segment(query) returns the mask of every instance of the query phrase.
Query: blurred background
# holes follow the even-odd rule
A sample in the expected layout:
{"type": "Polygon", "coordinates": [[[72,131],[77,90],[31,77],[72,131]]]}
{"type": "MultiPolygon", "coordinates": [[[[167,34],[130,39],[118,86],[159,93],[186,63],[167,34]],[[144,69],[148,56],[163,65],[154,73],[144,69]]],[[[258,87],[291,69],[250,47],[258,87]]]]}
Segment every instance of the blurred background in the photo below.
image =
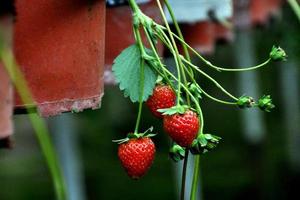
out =
{"type": "MultiPolygon", "coordinates": [[[[205,120],[205,131],[223,137],[222,141],[216,150],[201,157],[201,188],[199,192],[199,199],[273,199],[290,199],[296,195],[300,184],[300,108],[299,103],[300,93],[300,27],[299,22],[289,6],[285,4],[281,9],[280,16],[264,25],[249,29],[236,29],[234,39],[229,43],[217,43],[213,53],[207,57],[218,66],[246,66],[262,62],[266,59],[273,44],[280,45],[288,54],[288,62],[274,63],[254,72],[238,73],[218,73],[208,69],[209,73],[214,75],[226,88],[231,88],[231,92],[237,96],[247,94],[257,98],[265,94],[270,94],[276,107],[271,113],[265,113],[258,110],[241,110],[235,107],[221,105],[204,98],[202,104],[205,120]]],[[[130,180],[120,165],[117,155],[117,146],[112,140],[124,137],[134,126],[137,113],[137,104],[133,104],[119,91],[118,86],[106,85],[101,110],[87,110],[81,113],[68,113],[46,119],[59,156],[72,200],[127,199],[178,199],[178,179],[181,162],[174,164],[168,157],[169,140],[162,130],[162,123],[151,115],[145,106],[141,124],[142,131],[153,125],[158,134],[154,139],[157,148],[157,152],[154,164],[146,176],[137,181],[130,180]]],[[[15,148],[11,150],[0,150],[0,200],[38,199],[51,200],[55,199],[51,179],[44,159],[30,124],[26,115],[14,115],[15,133],[13,137],[15,148]]],[[[207,91],[216,96],[222,96],[216,87],[199,78],[199,81],[207,91]]],[[[205,68],[200,62],[194,57],[194,62],[205,68]]]]}

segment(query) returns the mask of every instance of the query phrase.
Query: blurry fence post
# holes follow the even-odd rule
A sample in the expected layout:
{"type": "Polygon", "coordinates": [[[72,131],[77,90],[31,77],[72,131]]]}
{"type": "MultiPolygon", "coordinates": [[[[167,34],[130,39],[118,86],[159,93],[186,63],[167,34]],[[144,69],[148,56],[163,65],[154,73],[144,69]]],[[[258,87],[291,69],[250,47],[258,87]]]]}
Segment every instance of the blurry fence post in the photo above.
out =
{"type": "MultiPolygon", "coordinates": [[[[190,198],[192,182],[193,178],[194,161],[194,157],[190,152],[189,155],[188,166],[186,173],[186,181],[185,196],[185,200],[189,200],[190,198]]],[[[176,191],[180,191],[181,187],[181,180],[183,164],[183,161],[179,162],[174,164],[174,165],[176,176],[176,191]]],[[[196,198],[197,200],[201,200],[201,178],[199,178],[199,184],[196,198]]],[[[178,200],[180,196],[180,192],[177,192],[178,200]]]]}
{"type": "MultiPolygon", "coordinates": [[[[246,109],[240,111],[241,119],[241,131],[244,135],[246,143],[248,146],[248,153],[246,157],[247,158],[246,162],[249,163],[250,168],[250,172],[252,175],[254,180],[253,191],[251,196],[258,199],[262,198],[264,196],[264,192],[260,186],[263,181],[264,174],[263,173],[262,145],[263,140],[265,136],[266,130],[264,123],[262,112],[260,110],[253,108],[255,109],[246,109]]],[[[252,66],[256,63],[255,56],[255,50],[253,46],[254,42],[253,37],[251,31],[246,29],[247,30],[242,30],[236,31],[236,44],[234,50],[235,59],[238,66],[252,66]]],[[[251,96],[256,99],[257,99],[259,91],[259,83],[257,74],[256,70],[252,72],[242,73],[237,73],[238,81],[238,91],[241,96],[247,92],[247,95],[251,96]]]]}
{"type": "MultiPolygon", "coordinates": [[[[257,109],[250,109],[248,110],[243,110],[240,112],[241,114],[243,132],[248,143],[253,145],[257,145],[261,143],[264,137],[266,128],[263,123],[263,117],[261,112],[257,109]]],[[[237,31],[235,48],[236,62],[238,66],[254,66],[256,61],[255,60],[255,54],[254,56],[255,51],[253,45],[252,34],[250,30],[241,30],[237,31]]],[[[259,96],[259,83],[257,74],[256,70],[252,72],[240,73],[237,74],[238,78],[238,86],[239,86],[238,90],[239,94],[243,95],[246,90],[247,95],[251,96],[257,100],[259,96]]]]}
{"type": "MultiPolygon", "coordinates": [[[[186,179],[185,196],[185,200],[189,200],[190,198],[191,189],[193,178],[194,160],[194,156],[190,153],[189,152],[188,163],[188,167],[186,171],[186,179]]],[[[183,161],[179,161],[181,162],[175,163],[173,165],[174,169],[174,173],[176,182],[176,191],[177,199],[181,198],[180,197],[181,185],[182,171],[183,165],[183,161]]],[[[172,57],[169,58],[164,58],[165,63],[169,68],[174,75],[176,75],[175,63],[172,57]]],[[[199,178],[198,189],[197,196],[196,200],[201,200],[201,178],[199,178]]],[[[201,177],[201,172],[200,175],[201,177]]]]}
{"type": "Polygon", "coordinates": [[[86,200],[84,181],[83,168],[82,170],[80,151],[78,141],[78,137],[76,117],[71,113],[67,113],[49,119],[48,121],[53,134],[55,144],[62,168],[66,181],[66,185],[69,195],[69,200],[86,200]]]}
{"type": "Polygon", "coordinates": [[[281,95],[283,99],[284,116],[285,124],[287,135],[287,145],[290,163],[293,170],[300,171],[300,158],[299,154],[300,150],[300,108],[299,104],[300,100],[299,98],[300,94],[299,93],[300,89],[299,84],[300,80],[299,79],[299,67],[296,62],[292,60],[292,55],[287,62],[284,62],[280,68],[280,73],[281,77],[280,81],[282,94],[281,95]]]}

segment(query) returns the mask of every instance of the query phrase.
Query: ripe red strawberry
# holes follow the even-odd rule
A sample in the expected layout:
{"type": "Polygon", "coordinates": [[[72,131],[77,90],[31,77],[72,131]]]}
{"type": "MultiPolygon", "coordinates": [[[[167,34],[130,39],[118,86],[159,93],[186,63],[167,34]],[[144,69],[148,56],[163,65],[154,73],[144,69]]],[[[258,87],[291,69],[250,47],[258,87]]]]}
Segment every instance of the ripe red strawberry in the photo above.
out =
{"type": "Polygon", "coordinates": [[[163,117],[162,113],[161,113],[156,110],[160,109],[169,108],[175,105],[176,99],[176,95],[172,88],[170,86],[166,85],[158,85],[154,88],[152,96],[150,96],[146,103],[150,110],[156,117],[161,118],[163,117]]]}
{"type": "Polygon", "coordinates": [[[137,179],[143,176],[148,170],[152,164],[155,156],[155,146],[152,140],[148,137],[143,137],[145,138],[138,138],[130,139],[128,142],[120,144],[118,150],[118,155],[122,165],[126,171],[130,178],[137,179]]]}
{"type": "Polygon", "coordinates": [[[182,114],[164,115],[163,123],[164,129],[174,141],[178,144],[183,147],[189,147],[192,143],[195,138],[196,138],[199,128],[199,120],[196,113],[192,111],[189,110],[182,114]]]}

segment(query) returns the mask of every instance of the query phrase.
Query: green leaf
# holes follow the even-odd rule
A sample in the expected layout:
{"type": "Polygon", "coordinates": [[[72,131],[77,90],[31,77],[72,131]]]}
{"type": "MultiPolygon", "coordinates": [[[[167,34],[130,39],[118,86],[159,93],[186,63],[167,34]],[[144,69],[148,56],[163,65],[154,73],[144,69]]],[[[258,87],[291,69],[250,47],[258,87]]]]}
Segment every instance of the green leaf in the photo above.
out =
{"type": "MultiPolygon", "coordinates": [[[[124,91],[124,97],[130,97],[131,102],[137,102],[139,101],[141,82],[141,60],[142,58],[139,47],[135,44],[125,49],[121,53],[114,61],[112,68],[114,74],[116,79],[119,84],[119,88],[124,91]]],[[[146,101],[152,93],[157,79],[157,75],[145,61],[144,66],[144,85],[142,101],[146,101]]]]}
{"type": "Polygon", "coordinates": [[[161,115],[170,115],[179,114],[183,114],[185,113],[188,108],[189,110],[189,106],[185,105],[176,105],[170,108],[160,109],[156,110],[161,113],[163,114],[161,115]]]}

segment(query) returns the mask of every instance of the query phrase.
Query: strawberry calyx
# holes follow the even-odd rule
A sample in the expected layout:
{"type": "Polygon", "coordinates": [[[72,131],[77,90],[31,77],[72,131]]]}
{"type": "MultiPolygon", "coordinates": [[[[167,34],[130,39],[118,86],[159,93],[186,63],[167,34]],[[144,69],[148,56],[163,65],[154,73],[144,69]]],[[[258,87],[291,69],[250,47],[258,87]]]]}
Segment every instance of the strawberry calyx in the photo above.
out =
{"type": "Polygon", "coordinates": [[[199,134],[198,136],[193,142],[190,149],[191,153],[195,155],[199,154],[203,154],[208,152],[217,147],[217,146],[222,138],[211,134],[199,134]]]}
{"type": "Polygon", "coordinates": [[[173,144],[169,151],[169,157],[175,162],[177,162],[184,159],[185,155],[185,148],[184,148],[179,145],[175,143],[176,144],[173,144]]]}
{"type": "Polygon", "coordinates": [[[125,143],[132,139],[136,139],[149,137],[153,137],[157,134],[152,133],[153,129],[153,127],[151,127],[142,133],[128,133],[126,138],[115,140],[112,141],[119,144],[125,143]]]}
{"type": "Polygon", "coordinates": [[[253,98],[249,96],[244,95],[242,96],[238,99],[236,103],[238,107],[242,109],[246,108],[250,108],[254,106],[255,106],[256,103],[255,102],[253,98]]]}
{"type": "Polygon", "coordinates": [[[185,105],[176,105],[174,106],[169,108],[161,109],[156,110],[161,113],[163,114],[161,115],[169,115],[180,114],[184,114],[188,109],[192,109],[189,106],[185,105]]]}

